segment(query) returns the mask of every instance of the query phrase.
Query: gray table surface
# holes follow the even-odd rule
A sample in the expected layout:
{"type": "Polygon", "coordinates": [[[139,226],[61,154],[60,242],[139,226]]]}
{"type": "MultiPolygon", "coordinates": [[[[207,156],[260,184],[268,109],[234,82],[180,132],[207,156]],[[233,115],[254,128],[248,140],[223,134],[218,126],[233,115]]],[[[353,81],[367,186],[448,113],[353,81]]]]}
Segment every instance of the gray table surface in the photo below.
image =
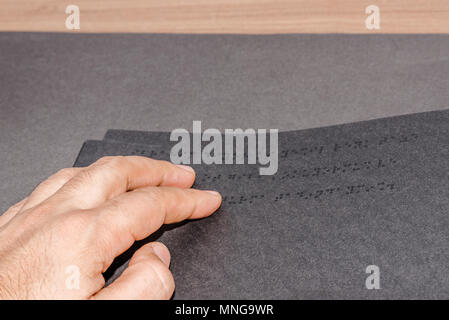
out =
{"type": "Polygon", "coordinates": [[[449,108],[449,35],[282,35],[257,36],[235,35],[98,35],[31,33],[0,33],[0,213],[24,197],[42,180],[60,168],[72,166],[83,141],[87,139],[101,139],[108,128],[169,131],[178,127],[191,128],[193,120],[203,120],[203,127],[226,128],[277,128],[281,130],[309,128],[411,113],[449,108]]]}

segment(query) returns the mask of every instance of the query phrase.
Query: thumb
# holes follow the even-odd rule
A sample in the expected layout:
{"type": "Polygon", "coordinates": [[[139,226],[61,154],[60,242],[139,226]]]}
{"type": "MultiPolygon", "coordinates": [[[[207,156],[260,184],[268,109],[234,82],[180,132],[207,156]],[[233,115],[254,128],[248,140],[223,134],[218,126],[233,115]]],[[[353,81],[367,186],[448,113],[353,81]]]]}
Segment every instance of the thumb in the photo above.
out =
{"type": "Polygon", "coordinates": [[[168,299],[172,296],[175,287],[173,276],[168,268],[170,261],[170,254],[166,246],[158,242],[153,242],[145,245],[135,252],[129,263],[128,267],[124,271],[114,282],[107,287],[102,289],[91,298],[96,299],[109,300],[146,299],[168,299]]]}

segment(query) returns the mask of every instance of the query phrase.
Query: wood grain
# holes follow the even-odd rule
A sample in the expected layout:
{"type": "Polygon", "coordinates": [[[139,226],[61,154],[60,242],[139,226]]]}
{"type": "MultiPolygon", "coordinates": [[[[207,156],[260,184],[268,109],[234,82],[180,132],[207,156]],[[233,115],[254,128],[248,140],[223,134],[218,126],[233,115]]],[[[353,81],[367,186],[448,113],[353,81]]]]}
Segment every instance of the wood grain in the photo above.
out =
{"type": "Polygon", "coordinates": [[[246,33],[250,34],[285,33],[449,33],[449,0],[285,0],[69,0],[0,0],[0,31],[44,31],[67,32],[131,32],[154,33],[246,33]],[[81,14],[81,30],[68,31],[65,26],[65,7],[71,3],[79,6],[81,14]],[[368,30],[365,26],[366,13],[365,8],[369,5],[376,5],[380,8],[381,26],[380,30],[368,30]]]}

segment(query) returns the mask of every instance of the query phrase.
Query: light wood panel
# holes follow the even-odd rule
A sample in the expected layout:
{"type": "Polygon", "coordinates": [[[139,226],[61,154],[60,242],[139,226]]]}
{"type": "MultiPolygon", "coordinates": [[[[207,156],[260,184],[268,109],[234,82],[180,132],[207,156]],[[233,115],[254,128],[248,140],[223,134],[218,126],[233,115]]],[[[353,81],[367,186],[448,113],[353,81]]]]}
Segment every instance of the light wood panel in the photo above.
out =
{"type": "Polygon", "coordinates": [[[126,32],[171,33],[384,33],[449,33],[449,0],[274,0],[95,0],[0,0],[0,31],[46,31],[69,32],[126,32]],[[78,5],[81,12],[81,30],[69,31],[65,28],[65,7],[70,4],[78,5]],[[376,5],[380,8],[381,26],[380,30],[368,30],[365,26],[366,13],[365,8],[369,5],[376,5]]]}

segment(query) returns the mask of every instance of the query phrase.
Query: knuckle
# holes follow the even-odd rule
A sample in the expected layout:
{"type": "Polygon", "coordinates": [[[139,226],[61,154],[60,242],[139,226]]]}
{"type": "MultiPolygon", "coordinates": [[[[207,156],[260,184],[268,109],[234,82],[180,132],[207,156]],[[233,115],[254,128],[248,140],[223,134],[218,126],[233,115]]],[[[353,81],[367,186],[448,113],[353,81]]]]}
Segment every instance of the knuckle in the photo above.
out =
{"type": "Polygon", "coordinates": [[[136,194],[141,200],[142,206],[148,207],[149,204],[154,211],[162,214],[162,216],[165,216],[166,210],[166,203],[167,199],[166,194],[166,190],[156,187],[151,187],[151,188],[139,190],[135,190],[136,194]]]}
{"type": "Polygon", "coordinates": [[[124,161],[124,156],[116,156],[112,158],[108,163],[111,167],[116,167],[123,163],[124,161]]]}
{"type": "Polygon", "coordinates": [[[153,201],[157,203],[162,203],[165,201],[166,195],[166,189],[158,187],[152,187],[147,190],[142,190],[149,199],[149,200],[153,201]]]}
{"type": "Polygon", "coordinates": [[[83,171],[84,175],[80,174],[81,177],[88,178],[90,182],[92,179],[96,181],[100,179],[107,181],[122,180],[124,177],[123,172],[123,168],[127,165],[126,156],[114,156],[112,157],[104,157],[99,160],[90,166],[87,170],[83,171]]]}
{"type": "Polygon", "coordinates": [[[88,170],[84,170],[72,178],[69,182],[62,187],[59,191],[60,194],[64,194],[72,196],[77,194],[85,188],[85,186],[90,186],[88,185],[92,184],[95,179],[93,172],[92,172],[88,170]]]}
{"type": "Polygon", "coordinates": [[[80,185],[92,183],[95,178],[94,173],[94,172],[90,170],[85,170],[81,172],[71,180],[75,182],[74,183],[75,188],[80,186],[80,185]]]}
{"type": "Polygon", "coordinates": [[[51,187],[52,183],[56,178],[57,177],[53,176],[45,180],[38,184],[38,186],[33,190],[32,194],[36,194],[41,192],[47,188],[51,187]]]}
{"type": "Polygon", "coordinates": [[[125,156],[107,156],[101,158],[94,163],[95,166],[100,166],[117,167],[123,165],[124,161],[126,161],[125,158],[125,156]]]}
{"type": "Polygon", "coordinates": [[[102,210],[98,213],[101,215],[106,217],[108,216],[113,212],[118,215],[125,214],[127,213],[125,212],[124,211],[124,205],[121,199],[115,198],[111,198],[113,199],[108,200],[107,205],[108,210],[102,210]]]}
{"type": "MultiPolygon", "coordinates": [[[[132,212],[128,212],[126,204],[121,200],[117,198],[111,198],[104,207],[99,210],[96,210],[96,214],[98,218],[98,220],[103,222],[98,224],[99,232],[105,235],[113,234],[120,230],[124,229],[128,230],[128,226],[127,219],[132,212]],[[104,223],[106,220],[109,223],[104,223]]],[[[108,238],[113,238],[111,237],[105,237],[108,238]]]]}
{"type": "Polygon", "coordinates": [[[103,165],[108,163],[115,157],[111,156],[105,156],[103,157],[102,157],[95,162],[94,163],[93,165],[103,165]]]}
{"type": "Polygon", "coordinates": [[[78,172],[77,168],[64,168],[60,170],[55,174],[55,178],[58,178],[62,180],[67,180],[71,178],[78,172]]]}
{"type": "Polygon", "coordinates": [[[144,201],[148,202],[155,201],[160,198],[160,194],[159,190],[152,190],[157,188],[152,187],[143,187],[145,188],[141,188],[133,190],[132,193],[136,199],[144,200],[144,201]]]}

